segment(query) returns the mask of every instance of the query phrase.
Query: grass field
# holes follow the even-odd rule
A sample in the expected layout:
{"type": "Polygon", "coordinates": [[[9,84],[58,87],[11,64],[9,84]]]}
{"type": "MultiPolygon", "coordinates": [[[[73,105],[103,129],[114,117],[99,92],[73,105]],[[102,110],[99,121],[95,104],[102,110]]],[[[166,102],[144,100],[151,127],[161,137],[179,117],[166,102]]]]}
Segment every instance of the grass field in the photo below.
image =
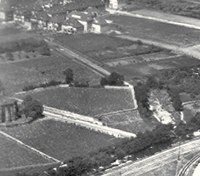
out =
{"type": "Polygon", "coordinates": [[[49,57],[43,57],[36,59],[27,60],[13,63],[5,64],[0,64],[0,79],[3,83],[7,93],[15,92],[17,91],[21,91],[24,86],[31,85],[37,85],[41,83],[51,81],[49,80],[64,81],[64,77],[63,72],[65,69],[70,68],[74,71],[74,74],[75,80],[88,80],[90,85],[91,84],[95,84],[99,83],[100,77],[100,76],[91,71],[87,68],[75,62],[70,59],[56,54],[56,53],[52,52],[52,55],[49,57]]]}
{"type": "Polygon", "coordinates": [[[42,155],[37,154],[34,152],[28,149],[23,147],[22,145],[18,144],[14,141],[9,139],[1,134],[0,135],[0,170],[4,168],[20,167],[23,166],[39,164],[50,163],[53,161],[49,161],[41,156],[42,155]]]}
{"type": "Polygon", "coordinates": [[[172,44],[178,46],[185,46],[190,45],[199,44],[200,35],[200,31],[198,30],[175,25],[163,23],[151,20],[138,18],[134,17],[118,15],[111,15],[108,19],[113,21],[113,23],[114,23],[125,29],[129,34],[130,35],[134,37],[140,38],[162,42],[168,44],[172,44]]]}
{"type": "Polygon", "coordinates": [[[113,144],[119,140],[113,137],[103,134],[92,131],[85,128],[62,122],[49,119],[37,121],[29,125],[20,126],[16,127],[1,129],[12,136],[37,149],[57,159],[63,160],[67,160],[71,158],[76,156],[85,155],[90,152],[94,151],[106,146],[113,144]]]}
{"type": "MultiPolygon", "coordinates": [[[[40,101],[45,105],[59,109],[66,110],[77,113],[85,115],[90,115],[92,116],[100,114],[126,109],[134,108],[133,106],[133,102],[131,93],[129,90],[119,89],[114,89],[94,88],[51,88],[53,89],[44,90],[39,92],[27,93],[28,94],[29,94],[40,101]]],[[[23,94],[22,97],[24,96],[23,94]]]]}

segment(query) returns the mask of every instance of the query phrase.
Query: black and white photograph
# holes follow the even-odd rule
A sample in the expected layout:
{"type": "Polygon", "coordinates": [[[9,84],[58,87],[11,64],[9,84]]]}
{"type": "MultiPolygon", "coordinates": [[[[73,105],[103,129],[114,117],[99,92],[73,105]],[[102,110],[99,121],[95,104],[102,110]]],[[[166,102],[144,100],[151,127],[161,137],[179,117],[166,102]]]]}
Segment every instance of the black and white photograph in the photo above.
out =
{"type": "Polygon", "coordinates": [[[200,0],[0,0],[0,176],[200,176],[200,0]]]}

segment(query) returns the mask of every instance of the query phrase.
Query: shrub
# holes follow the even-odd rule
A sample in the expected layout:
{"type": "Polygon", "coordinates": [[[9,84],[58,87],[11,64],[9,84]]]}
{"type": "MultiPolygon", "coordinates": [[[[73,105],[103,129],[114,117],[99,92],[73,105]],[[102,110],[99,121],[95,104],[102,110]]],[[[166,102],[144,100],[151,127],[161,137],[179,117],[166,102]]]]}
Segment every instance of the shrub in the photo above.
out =
{"type": "Polygon", "coordinates": [[[22,110],[23,114],[27,117],[33,117],[31,118],[35,119],[39,118],[43,116],[43,105],[38,101],[34,99],[29,95],[25,97],[22,104],[22,110]]]}

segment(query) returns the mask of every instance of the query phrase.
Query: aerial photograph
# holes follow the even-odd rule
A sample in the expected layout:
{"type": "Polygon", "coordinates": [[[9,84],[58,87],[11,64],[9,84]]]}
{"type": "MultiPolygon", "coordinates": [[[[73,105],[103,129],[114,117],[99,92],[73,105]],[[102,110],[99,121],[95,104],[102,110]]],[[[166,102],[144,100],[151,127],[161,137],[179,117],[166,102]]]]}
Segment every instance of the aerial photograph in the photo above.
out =
{"type": "Polygon", "coordinates": [[[200,0],[0,0],[0,176],[200,176],[200,0]]]}

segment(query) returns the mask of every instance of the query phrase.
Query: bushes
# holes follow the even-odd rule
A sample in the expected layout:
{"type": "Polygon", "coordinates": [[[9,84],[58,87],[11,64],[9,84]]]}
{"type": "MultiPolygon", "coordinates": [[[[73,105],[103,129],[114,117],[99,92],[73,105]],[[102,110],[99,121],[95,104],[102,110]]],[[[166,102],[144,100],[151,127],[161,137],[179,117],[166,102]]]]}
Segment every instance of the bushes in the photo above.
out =
{"type": "Polygon", "coordinates": [[[46,83],[42,83],[38,85],[29,85],[24,87],[23,90],[24,91],[35,90],[33,89],[40,88],[44,88],[52,86],[54,86],[62,84],[62,83],[63,82],[59,81],[52,80],[46,83]]]}
{"type": "Polygon", "coordinates": [[[119,74],[115,72],[113,72],[107,77],[105,77],[100,80],[100,85],[103,86],[107,85],[118,86],[123,86],[124,84],[124,76],[119,74]]]}
{"type": "Polygon", "coordinates": [[[42,113],[43,115],[43,105],[38,101],[34,99],[30,96],[29,95],[25,97],[22,104],[22,113],[27,117],[32,117],[34,120],[43,116],[42,113]]]}
{"type": "Polygon", "coordinates": [[[18,51],[33,52],[38,51],[41,55],[45,55],[49,56],[50,54],[50,50],[47,43],[46,42],[42,40],[38,40],[31,38],[27,39],[23,39],[15,41],[5,43],[1,44],[0,49],[0,54],[5,53],[10,53],[18,51]]]}

